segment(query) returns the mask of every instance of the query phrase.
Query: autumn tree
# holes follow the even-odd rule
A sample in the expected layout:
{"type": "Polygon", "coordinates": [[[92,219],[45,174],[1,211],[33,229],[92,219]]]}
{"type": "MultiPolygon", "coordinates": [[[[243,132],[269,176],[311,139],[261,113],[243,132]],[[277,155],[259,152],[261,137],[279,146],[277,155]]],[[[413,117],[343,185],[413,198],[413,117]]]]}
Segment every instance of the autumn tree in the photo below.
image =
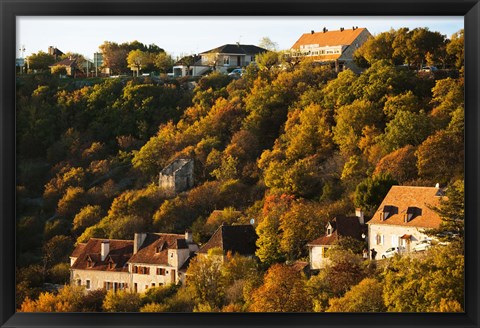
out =
{"type": "Polygon", "coordinates": [[[448,56],[449,55],[454,58],[454,64],[456,68],[460,70],[463,69],[464,65],[464,29],[461,29],[461,30],[453,34],[450,41],[447,45],[446,52],[447,50],[448,56]]]}
{"type": "Polygon", "coordinates": [[[81,232],[88,227],[98,223],[103,216],[103,212],[100,206],[96,205],[87,205],[80,210],[75,216],[73,220],[73,230],[77,232],[81,232]]]}
{"type": "Polygon", "coordinates": [[[375,279],[371,278],[366,278],[357,285],[353,286],[350,290],[346,292],[344,296],[340,298],[332,298],[329,302],[329,307],[326,312],[385,312],[386,310],[383,299],[383,284],[375,279]]]}
{"type": "Polygon", "coordinates": [[[211,309],[217,309],[222,305],[224,294],[224,282],[223,282],[221,269],[222,267],[221,256],[215,255],[211,251],[209,256],[198,256],[192,260],[188,268],[187,273],[189,276],[189,285],[193,292],[197,300],[197,304],[204,304],[209,305],[211,309]]]}
{"type": "Polygon", "coordinates": [[[401,184],[415,179],[418,175],[416,164],[417,160],[415,154],[416,148],[411,145],[406,146],[392,152],[380,159],[375,168],[374,175],[386,174],[390,175],[401,184]]]}
{"type": "Polygon", "coordinates": [[[419,176],[429,180],[433,183],[446,183],[454,179],[462,178],[464,174],[464,145],[462,137],[451,132],[441,130],[427,138],[418,148],[416,152],[417,160],[417,165],[419,176]]]}
{"type": "Polygon", "coordinates": [[[250,311],[255,312],[307,312],[311,311],[311,301],[310,296],[306,293],[305,286],[306,280],[300,273],[292,267],[287,265],[275,264],[269,268],[264,278],[264,284],[253,292],[253,302],[250,307],[250,311]]]}
{"type": "Polygon", "coordinates": [[[161,72],[166,73],[170,71],[173,67],[174,61],[170,55],[165,52],[161,52],[153,56],[153,62],[156,68],[158,68],[161,72]]]}
{"type": "Polygon", "coordinates": [[[462,311],[464,302],[464,261],[462,244],[452,243],[447,247],[440,247],[430,250],[426,258],[397,257],[385,268],[384,289],[384,301],[388,312],[439,312],[451,310],[462,311]]]}
{"type": "Polygon", "coordinates": [[[141,299],[139,294],[135,292],[131,292],[122,290],[114,292],[113,290],[108,291],[103,302],[103,307],[104,311],[109,312],[138,312],[141,304],[141,299]]]}
{"type": "Polygon", "coordinates": [[[137,72],[137,76],[139,76],[141,70],[145,69],[148,65],[152,63],[152,59],[150,54],[137,49],[138,50],[133,50],[128,53],[127,58],[127,62],[128,66],[132,71],[136,71],[137,72]]]}

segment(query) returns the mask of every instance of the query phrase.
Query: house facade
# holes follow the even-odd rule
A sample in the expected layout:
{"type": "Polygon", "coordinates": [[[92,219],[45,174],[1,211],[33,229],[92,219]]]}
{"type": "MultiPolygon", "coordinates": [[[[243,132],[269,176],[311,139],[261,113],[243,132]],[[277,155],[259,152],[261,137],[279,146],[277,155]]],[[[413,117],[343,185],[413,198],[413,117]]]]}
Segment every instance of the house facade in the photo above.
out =
{"type": "Polygon", "coordinates": [[[184,282],[184,277],[179,271],[187,260],[198,250],[198,246],[192,241],[192,233],[188,231],[183,235],[179,234],[153,233],[136,233],[134,240],[134,248],[133,255],[128,262],[128,267],[132,277],[132,290],[136,292],[143,292],[149,288],[161,286],[175,283],[184,282]]]}
{"type": "Polygon", "coordinates": [[[392,186],[372,218],[367,222],[368,228],[368,235],[369,249],[375,249],[379,255],[391,247],[400,247],[408,253],[413,245],[420,241],[428,238],[428,235],[424,232],[428,229],[439,228],[441,222],[441,218],[431,207],[438,206],[441,198],[445,196],[442,189],[435,187],[401,186],[392,186]]]}
{"type": "Polygon", "coordinates": [[[122,290],[131,288],[131,276],[128,270],[127,262],[133,253],[133,241],[129,240],[123,240],[91,238],[87,243],[79,243],[70,257],[71,269],[71,284],[85,286],[87,290],[103,289],[110,290],[122,290]]]}
{"type": "Polygon", "coordinates": [[[339,30],[329,31],[325,28],[319,32],[311,31],[311,33],[306,33],[301,36],[290,49],[293,57],[304,58],[309,58],[316,62],[327,64],[333,67],[338,72],[346,69],[350,69],[356,72],[360,71],[359,67],[354,62],[353,55],[356,50],[372,36],[369,31],[365,28],[352,27],[352,29],[346,29],[342,28],[339,30]]]}
{"type": "Polygon", "coordinates": [[[190,56],[186,56],[182,58],[175,63],[173,67],[173,77],[196,76],[200,76],[204,74],[209,71],[211,67],[207,65],[202,65],[201,59],[201,55],[192,55],[190,56]]]}
{"type": "Polygon", "coordinates": [[[93,238],[86,243],[77,245],[70,258],[71,262],[71,284],[86,286],[87,290],[103,289],[110,290],[127,290],[137,292],[143,292],[150,288],[176,283],[184,282],[185,265],[199,248],[192,240],[192,233],[188,231],[184,234],[146,233],[136,233],[133,240],[105,240],[93,238]]]}
{"type": "Polygon", "coordinates": [[[315,270],[322,269],[329,263],[328,252],[329,249],[336,245],[339,240],[344,237],[350,237],[360,241],[365,241],[366,235],[366,227],[364,221],[364,216],[362,210],[357,210],[355,217],[338,216],[329,221],[326,226],[325,234],[307,244],[309,251],[310,269],[315,270]]]}
{"type": "Polygon", "coordinates": [[[268,51],[266,49],[253,45],[245,45],[238,43],[234,44],[226,44],[216,48],[200,53],[201,58],[200,63],[201,65],[211,67],[216,71],[223,73],[228,73],[230,69],[239,68],[247,66],[251,63],[255,63],[255,56],[268,51]]]}

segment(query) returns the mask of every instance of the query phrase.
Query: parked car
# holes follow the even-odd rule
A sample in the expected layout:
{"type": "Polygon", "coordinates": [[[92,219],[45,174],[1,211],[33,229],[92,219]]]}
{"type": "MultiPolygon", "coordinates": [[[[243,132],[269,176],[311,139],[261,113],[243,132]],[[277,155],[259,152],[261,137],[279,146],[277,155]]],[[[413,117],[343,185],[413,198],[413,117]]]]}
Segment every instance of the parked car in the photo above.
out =
{"type": "Polygon", "coordinates": [[[438,70],[438,68],[434,66],[425,66],[419,71],[426,72],[433,72],[438,70]]]}
{"type": "Polygon", "coordinates": [[[237,78],[241,76],[242,76],[245,71],[244,69],[236,69],[232,70],[229,74],[228,72],[228,76],[237,77],[237,78]]]}
{"type": "Polygon", "coordinates": [[[413,247],[413,251],[416,252],[428,250],[432,245],[431,240],[427,239],[426,239],[416,243],[417,244],[413,247]]]}
{"type": "Polygon", "coordinates": [[[381,258],[384,259],[392,257],[396,254],[399,254],[404,251],[404,247],[390,247],[392,248],[388,248],[385,252],[381,254],[381,258]]]}

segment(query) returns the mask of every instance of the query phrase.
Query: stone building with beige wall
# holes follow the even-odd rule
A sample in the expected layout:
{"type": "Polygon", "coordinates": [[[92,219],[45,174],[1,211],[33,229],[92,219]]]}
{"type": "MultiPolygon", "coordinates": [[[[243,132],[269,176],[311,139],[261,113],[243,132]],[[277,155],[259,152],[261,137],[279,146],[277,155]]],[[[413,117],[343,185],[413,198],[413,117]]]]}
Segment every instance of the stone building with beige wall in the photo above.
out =
{"type": "Polygon", "coordinates": [[[185,267],[191,257],[198,250],[198,246],[192,242],[192,233],[188,231],[184,234],[146,233],[136,233],[133,240],[121,240],[92,238],[86,243],[79,243],[70,257],[71,273],[71,284],[85,286],[87,290],[103,289],[110,290],[126,290],[138,292],[143,292],[150,288],[175,283],[183,282],[185,278],[185,267]]]}
{"type": "Polygon", "coordinates": [[[445,196],[442,189],[435,187],[401,186],[392,186],[372,218],[367,222],[368,228],[368,233],[369,249],[374,248],[379,255],[392,247],[400,247],[408,253],[417,242],[429,238],[425,231],[429,229],[439,228],[441,221],[441,217],[431,208],[439,205],[441,198],[445,196]]]}

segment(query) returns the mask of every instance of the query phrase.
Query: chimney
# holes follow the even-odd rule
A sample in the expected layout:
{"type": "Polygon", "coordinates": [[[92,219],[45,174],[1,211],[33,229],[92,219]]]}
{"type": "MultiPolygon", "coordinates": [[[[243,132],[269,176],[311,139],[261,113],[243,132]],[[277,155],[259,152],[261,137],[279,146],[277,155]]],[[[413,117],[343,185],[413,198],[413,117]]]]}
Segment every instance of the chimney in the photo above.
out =
{"type": "Polygon", "coordinates": [[[326,33],[328,31],[326,27],[323,28],[323,33],[326,33]]]}
{"type": "Polygon", "coordinates": [[[342,32],[345,30],[343,29],[345,28],[341,27],[340,30],[342,32]]]}
{"type": "Polygon", "coordinates": [[[191,230],[187,229],[185,232],[185,239],[187,243],[191,243],[193,242],[193,238],[191,230]]]}
{"type": "Polygon", "coordinates": [[[314,30],[311,30],[311,34],[314,34],[315,33],[314,30]]]}
{"type": "Polygon", "coordinates": [[[145,233],[135,233],[134,236],[133,254],[136,254],[141,247],[146,238],[147,234],[145,233]]]}
{"type": "Polygon", "coordinates": [[[355,30],[355,26],[352,26],[352,30],[354,31],[355,30]]]}
{"type": "Polygon", "coordinates": [[[103,240],[101,244],[101,261],[104,261],[107,256],[108,256],[110,248],[110,244],[109,240],[103,240]]]}
{"type": "Polygon", "coordinates": [[[360,208],[356,208],[355,213],[356,217],[359,219],[359,223],[362,225],[364,225],[365,224],[364,219],[364,213],[360,208]]]}

